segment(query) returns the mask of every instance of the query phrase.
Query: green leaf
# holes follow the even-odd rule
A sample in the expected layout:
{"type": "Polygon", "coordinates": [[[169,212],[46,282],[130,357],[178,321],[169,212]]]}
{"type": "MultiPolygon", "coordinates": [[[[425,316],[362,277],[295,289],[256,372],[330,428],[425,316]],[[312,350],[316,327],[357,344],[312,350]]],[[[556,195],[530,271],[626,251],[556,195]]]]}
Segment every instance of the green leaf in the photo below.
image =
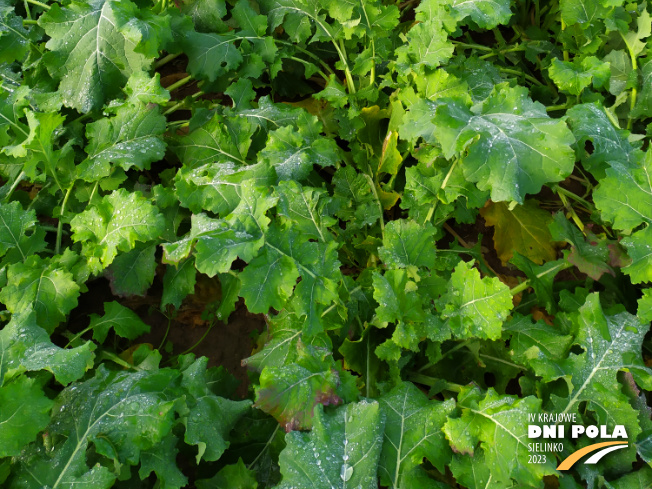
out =
{"type": "Polygon", "coordinates": [[[638,308],[637,315],[642,321],[647,322],[652,322],[652,289],[646,289],[643,291],[643,295],[638,301],[638,308]]]}
{"type": "Polygon", "coordinates": [[[479,27],[486,29],[492,29],[500,24],[507,24],[512,14],[510,7],[510,2],[503,0],[496,1],[486,0],[474,0],[470,1],[462,0],[446,0],[445,4],[452,17],[458,22],[460,22],[469,16],[479,27]]]}
{"type": "Polygon", "coordinates": [[[437,130],[435,134],[447,158],[464,151],[461,161],[465,177],[476,183],[481,190],[491,190],[491,199],[496,202],[503,201],[515,201],[522,204],[527,193],[535,194],[539,192],[543,184],[561,181],[572,172],[574,165],[573,151],[570,146],[575,140],[563,121],[549,118],[543,106],[529,99],[524,87],[508,88],[504,87],[494,90],[488,99],[470,109],[457,101],[438,106],[434,121],[437,130]]]}
{"type": "Polygon", "coordinates": [[[605,175],[605,170],[611,166],[611,162],[617,162],[628,168],[635,168],[641,158],[642,154],[628,139],[629,133],[614,126],[607,116],[603,107],[597,102],[577,105],[567,111],[568,122],[577,140],[578,150],[583,166],[597,178],[602,179],[605,175]],[[585,146],[588,141],[593,145],[590,153],[585,150],[585,146]]]}
{"type": "Polygon", "coordinates": [[[109,280],[113,294],[122,297],[135,296],[133,295],[144,296],[151,285],[155,276],[156,262],[155,258],[156,246],[139,244],[129,252],[118,255],[111,264],[105,273],[109,280]]]}
{"type": "MultiPolygon", "coordinates": [[[[585,25],[596,20],[606,18],[609,13],[609,8],[599,1],[583,0],[561,0],[560,5],[562,21],[569,26],[579,23],[585,25]]],[[[616,3],[620,6],[620,1],[616,3]]]]}
{"type": "Polygon", "coordinates": [[[178,310],[184,298],[188,295],[193,293],[195,289],[196,275],[195,262],[193,258],[187,258],[177,265],[168,265],[163,280],[163,293],[161,299],[161,310],[165,310],[166,306],[170,304],[178,310]]]}
{"type": "Polygon", "coordinates": [[[118,29],[125,39],[135,45],[134,51],[143,55],[150,59],[158,57],[159,53],[173,41],[173,36],[170,15],[162,13],[157,14],[147,9],[140,8],[132,2],[114,2],[113,11],[118,29]]]}
{"type": "Polygon", "coordinates": [[[434,237],[437,230],[428,222],[421,226],[412,220],[396,220],[386,224],[383,246],[379,250],[379,257],[389,266],[395,268],[426,267],[432,267],[435,259],[435,242],[434,237]]]}
{"type": "Polygon", "coordinates": [[[446,319],[454,335],[460,338],[473,337],[496,339],[500,338],[502,325],[513,307],[510,289],[497,278],[481,277],[479,273],[471,264],[462,261],[456,267],[449,282],[447,290],[438,302],[438,308],[441,312],[441,316],[446,319]]]}
{"type": "Polygon", "coordinates": [[[615,228],[625,231],[629,231],[643,223],[652,223],[652,184],[648,176],[652,169],[652,151],[648,150],[640,167],[631,169],[619,163],[612,163],[611,168],[606,170],[606,177],[600,181],[600,185],[594,191],[593,196],[596,207],[601,212],[603,219],[612,223],[615,228]]]}
{"type": "Polygon", "coordinates": [[[349,373],[337,369],[330,353],[297,342],[297,356],[294,362],[281,367],[264,366],[260,378],[260,385],[256,387],[256,401],[255,406],[272,415],[288,432],[297,429],[310,429],[313,425],[315,405],[337,405],[343,402],[352,401],[357,395],[357,389],[351,382],[355,382],[349,373]]]}
{"type": "Polygon", "coordinates": [[[534,289],[538,302],[545,308],[548,313],[553,314],[557,309],[557,301],[553,292],[554,279],[560,271],[571,266],[563,259],[549,262],[541,266],[536,266],[533,262],[516,252],[510,262],[520,270],[526,274],[530,286],[534,289]]]}
{"type": "Polygon", "coordinates": [[[196,29],[201,32],[222,32],[226,27],[222,19],[227,13],[225,0],[182,0],[179,5],[181,12],[191,17],[196,29]]]}
{"type": "Polygon", "coordinates": [[[406,35],[407,39],[407,43],[396,50],[399,64],[411,66],[413,70],[418,71],[424,66],[431,69],[436,68],[447,61],[453,56],[454,46],[449,40],[446,31],[442,28],[439,20],[435,20],[422,23],[418,23],[411,28],[406,35]]]}
{"type": "Polygon", "coordinates": [[[270,320],[264,346],[250,357],[242,360],[242,366],[254,369],[260,372],[266,367],[281,367],[293,363],[301,354],[301,349],[299,345],[308,345],[319,349],[332,350],[332,343],[325,331],[307,338],[302,328],[304,322],[297,314],[284,311],[270,320]]]}
{"type": "Polygon", "coordinates": [[[135,72],[147,70],[150,63],[145,56],[135,51],[136,45],[118,30],[115,8],[136,7],[129,1],[116,2],[103,0],[94,0],[90,3],[72,2],[62,9],[57,3],[44,14],[39,17],[39,24],[50,38],[46,45],[48,51],[44,56],[44,61],[54,79],[58,82],[64,105],[74,108],[84,113],[101,108],[105,102],[118,96],[128,77],[135,72]]]}
{"type": "Polygon", "coordinates": [[[126,104],[116,110],[114,117],[108,117],[100,119],[86,126],[86,136],[90,143],[85,147],[88,157],[80,166],[80,177],[88,181],[96,181],[100,178],[110,176],[112,163],[126,170],[135,167],[140,170],[148,170],[151,163],[163,158],[166,146],[161,136],[166,132],[166,118],[162,116],[158,107],[150,105],[146,106],[139,104],[126,104]]]}
{"type": "Polygon", "coordinates": [[[74,282],[72,273],[56,267],[56,263],[33,254],[23,262],[10,265],[7,272],[7,284],[0,292],[0,301],[5,304],[8,310],[14,314],[20,314],[33,308],[36,314],[36,319],[39,325],[51,333],[60,322],[65,320],[67,314],[77,306],[77,298],[79,294],[79,286],[74,282]]]}
{"type": "Polygon", "coordinates": [[[375,349],[379,346],[380,341],[378,332],[376,328],[367,327],[362,334],[362,337],[356,340],[345,339],[338,351],[341,353],[347,368],[361,375],[364,382],[364,386],[362,392],[365,397],[376,397],[378,394],[378,382],[382,378],[384,371],[384,364],[374,353],[375,349]]]}
{"type": "Polygon", "coordinates": [[[36,227],[37,221],[34,210],[24,211],[19,202],[12,202],[8,204],[0,204],[0,257],[8,253],[9,255],[5,260],[12,262],[17,261],[25,261],[27,257],[44,249],[45,248],[44,233],[36,227]]]}
{"type": "Polygon", "coordinates": [[[557,328],[548,325],[542,320],[533,322],[530,316],[513,315],[515,316],[504,325],[504,333],[510,337],[510,354],[515,361],[521,364],[530,366],[538,376],[542,377],[544,381],[551,381],[563,375],[558,363],[566,357],[573,340],[572,336],[561,334],[557,328]]]}
{"type": "Polygon", "coordinates": [[[528,448],[527,425],[527,416],[541,411],[541,400],[531,396],[520,399],[513,396],[501,395],[490,389],[484,394],[476,386],[463,387],[458,396],[457,404],[462,413],[460,417],[446,420],[444,431],[452,449],[457,453],[470,455],[472,459],[463,459],[462,463],[456,467],[459,472],[484,471],[483,467],[488,467],[494,487],[511,487],[515,482],[526,487],[540,487],[543,476],[555,473],[555,464],[550,456],[544,464],[532,464],[528,462],[530,452],[528,448]],[[476,456],[476,452],[482,452],[484,457],[476,456]]]}
{"type": "Polygon", "coordinates": [[[0,438],[0,457],[13,457],[19,455],[23,447],[34,440],[39,432],[47,426],[50,420],[49,413],[53,403],[44,393],[41,385],[34,379],[24,376],[20,376],[15,380],[0,386],[0,438]]]}
{"type": "Polygon", "coordinates": [[[176,177],[176,183],[177,195],[182,205],[188,208],[194,213],[198,213],[204,210],[213,212],[222,216],[226,216],[235,209],[240,201],[239,189],[243,183],[249,180],[253,180],[256,186],[263,187],[276,183],[276,176],[269,166],[262,164],[247,166],[241,166],[230,163],[211,163],[195,168],[182,167],[176,177]]]}
{"type": "Polygon", "coordinates": [[[623,272],[630,276],[632,283],[652,282],[652,254],[649,249],[652,244],[652,228],[648,225],[643,229],[634,233],[629,237],[621,241],[627,250],[627,253],[632,260],[631,264],[623,268],[623,272]]]}
{"type": "Polygon", "coordinates": [[[605,487],[609,489],[644,489],[652,484],[652,469],[648,466],[644,466],[633,472],[606,483],[605,487]]]}
{"type": "Polygon", "coordinates": [[[196,459],[198,464],[200,460],[213,461],[218,460],[229,445],[228,435],[236,422],[251,406],[251,400],[233,401],[214,395],[208,387],[206,366],[209,358],[201,357],[182,371],[183,379],[182,385],[187,389],[190,396],[188,403],[189,412],[184,421],[186,430],[184,439],[186,443],[198,446],[198,452],[196,459]]]}
{"type": "Polygon", "coordinates": [[[652,117],[652,62],[649,61],[643,65],[641,69],[641,90],[636,101],[636,104],[631,113],[631,117],[635,118],[644,117],[652,117]]]}
{"type": "Polygon", "coordinates": [[[605,241],[598,239],[591,233],[586,237],[576,226],[567,219],[562,212],[558,212],[554,217],[549,226],[552,236],[555,241],[565,241],[571,245],[571,251],[566,257],[567,261],[576,266],[581,272],[585,273],[595,280],[599,280],[604,273],[614,274],[613,270],[607,262],[609,261],[609,250],[605,241]]]}
{"type": "Polygon", "coordinates": [[[620,94],[629,87],[632,73],[632,68],[631,59],[625,50],[614,50],[604,57],[604,61],[609,62],[611,70],[611,76],[609,82],[609,93],[616,96],[620,94]]]}
{"type": "MultiPolygon", "coordinates": [[[[33,131],[20,120],[24,115],[25,111],[25,107],[29,105],[27,98],[31,90],[28,87],[20,86],[15,91],[10,91],[5,88],[0,88],[0,143],[2,146],[2,154],[16,158],[25,156],[27,152],[25,147],[34,137],[33,131]]],[[[15,174],[20,173],[17,170],[15,174]]]]}
{"type": "MultiPolygon", "coordinates": [[[[388,323],[396,323],[396,327],[391,340],[380,346],[381,352],[386,348],[393,349],[395,355],[397,351],[394,345],[389,345],[390,341],[401,347],[417,351],[419,342],[426,337],[425,315],[422,304],[423,299],[416,291],[418,286],[408,278],[408,272],[404,270],[387,270],[383,276],[377,272],[373,273],[374,298],[379,304],[376,310],[376,317],[374,323],[377,327],[386,327],[388,323]]],[[[381,357],[387,359],[388,352],[382,353],[376,352],[381,357]]]]}
{"type": "MultiPolygon", "coordinates": [[[[628,398],[622,391],[617,372],[625,370],[631,373],[636,383],[648,390],[652,384],[652,371],[645,366],[641,353],[641,344],[648,328],[641,323],[639,319],[623,311],[613,315],[605,315],[600,304],[597,292],[589,295],[578,311],[569,315],[575,337],[574,344],[579,345],[584,350],[580,353],[572,353],[558,365],[564,373],[570,392],[568,397],[552,396],[556,413],[577,413],[581,404],[586,402],[586,410],[594,412],[598,424],[605,424],[611,427],[617,424],[625,425],[629,437],[634,438],[640,433],[636,412],[629,403],[628,398]]],[[[635,455],[635,446],[623,451],[625,459],[633,460],[635,455]]]]}
{"type": "Polygon", "coordinates": [[[325,242],[333,239],[332,235],[327,228],[336,224],[336,220],[332,217],[329,205],[332,201],[327,193],[311,187],[305,187],[294,181],[281,181],[275,190],[279,197],[277,209],[278,214],[291,222],[294,228],[309,238],[325,242]]]}
{"type": "Polygon", "coordinates": [[[344,220],[349,221],[348,225],[352,228],[360,228],[366,225],[372,225],[381,218],[381,213],[378,202],[375,197],[369,181],[364,175],[357,172],[350,166],[346,166],[337,170],[333,178],[333,182],[335,186],[335,199],[340,204],[337,208],[336,216],[344,220]]]}
{"type": "Polygon", "coordinates": [[[335,242],[321,243],[310,242],[297,231],[291,228],[285,232],[273,224],[266,235],[266,241],[262,253],[252,260],[239,276],[242,283],[241,294],[251,312],[267,312],[270,307],[281,310],[293,291],[297,301],[298,313],[306,315],[306,332],[310,335],[320,332],[324,327],[318,304],[327,306],[338,299],[337,287],[341,277],[335,242]],[[302,277],[295,290],[296,279],[302,277]]]}
{"type": "Polygon", "coordinates": [[[104,314],[101,318],[98,314],[91,314],[89,328],[93,329],[93,339],[100,343],[104,342],[110,329],[113,329],[118,336],[132,340],[136,339],[139,336],[150,331],[150,326],[144,323],[136,313],[115,301],[104,303],[104,314]]]}
{"type": "Polygon", "coordinates": [[[23,26],[22,18],[16,15],[12,8],[0,4],[0,63],[11,63],[15,61],[22,61],[27,54],[31,45],[36,43],[39,40],[38,29],[32,28],[27,28],[23,26]]]}
{"type": "Polygon", "coordinates": [[[133,249],[137,241],[145,242],[157,238],[163,230],[165,225],[163,217],[155,207],[137,191],[130,193],[123,189],[119,189],[102,198],[99,203],[87,209],[73,218],[70,224],[73,232],[72,239],[77,242],[82,242],[82,254],[87,257],[90,269],[96,273],[112,263],[119,251],[127,252],[133,249]]]}
{"type": "Polygon", "coordinates": [[[317,489],[326,489],[354,487],[369,489],[379,487],[376,474],[382,445],[382,435],[385,422],[384,416],[377,401],[362,401],[341,407],[327,415],[320,405],[316,409],[313,429],[310,433],[292,432],[286,435],[286,447],[281,453],[279,462],[283,476],[279,489],[289,489],[295,487],[313,487],[317,489]]]}
{"type": "Polygon", "coordinates": [[[222,163],[245,164],[245,158],[255,129],[246,118],[226,119],[216,113],[207,122],[193,130],[186,136],[174,138],[172,148],[184,164],[189,168],[196,169],[207,163],[222,163]]]}
{"type": "Polygon", "coordinates": [[[271,63],[275,60],[277,50],[273,38],[264,36],[267,29],[267,17],[259,14],[245,1],[238,1],[231,11],[232,17],[241,28],[237,30],[228,30],[221,34],[191,32],[186,32],[181,44],[189,59],[188,70],[193,76],[202,78],[212,82],[231,71],[241,67],[240,76],[258,78],[262,73],[266,63],[271,63]],[[243,64],[244,59],[243,54],[247,55],[247,62],[243,64]]]}
{"type": "Polygon", "coordinates": [[[598,87],[602,86],[610,77],[610,68],[608,63],[600,62],[595,56],[589,56],[581,59],[577,58],[572,62],[566,61],[562,61],[556,58],[552,62],[549,68],[549,76],[561,90],[565,91],[575,96],[579,96],[591,83],[598,87]]]}
{"type": "Polygon", "coordinates": [[[402,382],[378,400],[386,417],[385,434],[378,471],[383,485],[387,485],[393,489],[406,487],[404,481],[415,468],[419,467],[425,458],[442,472],[450,460],[451,451],[446,442],[442,430],[448,416],[452,414],[455,407],[453,399],[444,402],[431,401],[410,382],[402,382]]]}
{"type": "Polygon", "coordinates": [[[166,437],[158,444],[148,450],[141,452],[141,465],[138,473],[142,481],[153,472],[157,475],[157,481],[162,489],[179,489],[187,485],[188,480],[178,468],[176,462],[176,457],[178,453],[177,445],[178,441],[176,436],[172,435],[166,437]]]}
{"type": "Polygon", "coordinates": [[[636,19],[637,25],[636,32],[631,28],[624,33],[621,32],[622,37],[627,47],[631,57],[634,58],[639,55],[645,49],[646,44],[643,40],[652,34],[652,19],[646,9],[642,9],[638,14],[636,19]]]}
{"type": "Polygon", "coordinates": [[[247,468],[241,458],[240,458],[236,464],[227,465],[221,469],[215,476],[210,479],[199,480],[195,483],[198,489],[257,489],[258,485],[256,480],[254,471],[247,468]]]}
{"type": "Polygon", "coordinates": [[[43,180],[45,175],[53,178],[56,185],[62,192],[68,189],[77,176],[72,156],[72,144],[68,143],[58,150],[55,149],[55,139],[61,132],[61,127],[66,117],[56,113],[37,113],[27,110],[26,115],[30,131],[29,141],[23,146],[27,151],[27,157],[23,168],[27,177],[33,181],[43,180]]]}
{"type": "Polygon", "coordinates": [[[11,320],[0,332],[0,384],[25,370],[30,371],[46,370],[53,373],[58,382],[65,385],[82,377],[88,369],[93,367],[95,344],[89,342],[74,348],[62,348],[52,343],[47,332],[37,324],[36,315],[32,310],[27,310],[23,313],[14,315],[11,320]]]}
{"type": "Polygon", "coordinates": [[[239,67],[243,60],[242,52],[235,46],[235,42],[241,39],[234,34],[228,33],[221,35],[209,33],[209,34],[194,32],[187,33],[183,42],[183,49],[188,55],[189,59],[188,70],[193,76],[205,79],[211,82],[230,71],[239,67]]]}
{"type": "Polygon", "coordinates": [[[74,384],[60,393],[57,399],[52,420],[47,429],[55,444],[47,452],[37,444],[31,445],[17,461],[15,479],[20,482],[20,487],[34,489],[46,485],[53,489],[68,489],[83,487],[102,489],[111,487],[116,477],[113,472],[99,464],[90,469],[86,461],[87,450],[94,444],[94,452],[120,463],[137,464],[141,451],[149,449],[161,442],[170,431],[174,422],[174,386],[180,374],[172,370],[160,370],[132,372],[110,372],[101,364],[93,378],[81,383],[74,384]]]}
{"type": "Polygon", "coordinates": [[[265,163],[274,168],[279,180],[289,180],[302,181],[306,179],[313,168],[313,163],[323,167],[335,166],[339,160],[339,150],[334,140],[323,138],[320,134],[324,129],[316,117],[303,113],[297,122],[297,130],[289,125],[269,132],[268,140],[265,147],[259,154],[259,161],[265,163]]]}

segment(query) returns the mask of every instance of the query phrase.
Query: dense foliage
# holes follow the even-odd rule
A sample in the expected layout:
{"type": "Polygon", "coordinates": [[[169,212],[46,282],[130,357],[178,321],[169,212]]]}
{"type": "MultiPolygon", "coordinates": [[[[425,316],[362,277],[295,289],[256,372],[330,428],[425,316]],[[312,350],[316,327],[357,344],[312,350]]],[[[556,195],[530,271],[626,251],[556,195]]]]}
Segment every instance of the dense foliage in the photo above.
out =
{"type": "Polygon", "coordinates": [[[0,486],[11,488],[307,488],[647,488],[652,487],[651,361],[652,279],[652,53],[650,8],[645,1],[603,0],[160,0],[64,0],[60,2],[0,0],[0,301],[4,306],[0,336],[0,486]],[[175,356],[138,341],[150,328],[123,299],[162,287],[158,308],[172,320],[201,277],[216,278],[221,290],[206,306],[205,317],[215,325],[227,321],[241,297],[248,312],[263,314],[268,325],[251,356],[243,360],[252,380],[251,399],[237,400],[230,375],[190,353],[175,356]],[[528,414],[573,413],[582,424],[625,425],[630,444],[594,465],[577,464],[571,472],[556,472],[557,462],[594,439],[563,440],[563,451],[532,464],[527,445],[528,414]],[[114,297],[76,328],[69,320],[97,281],[109,280],[114,297]]]}

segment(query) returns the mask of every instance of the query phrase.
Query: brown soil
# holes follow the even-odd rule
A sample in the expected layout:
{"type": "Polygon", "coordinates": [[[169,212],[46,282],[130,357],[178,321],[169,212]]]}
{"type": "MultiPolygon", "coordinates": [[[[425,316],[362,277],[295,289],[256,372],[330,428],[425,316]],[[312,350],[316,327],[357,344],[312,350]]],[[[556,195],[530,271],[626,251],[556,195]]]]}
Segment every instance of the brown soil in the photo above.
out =
{"type": "MultiPolygon", "coordinates": [[[[247,397],[249,386],[249,379],[245,368],[241,366],[241,360],[251,355],[254,344],[253,337],[265,327],[264,319],[259,315],[249,313],[243,303],[239,303],[236,309],[230,316],[227,324],[219,321],[214,325],[203,340],[201,339],[210,327],[208,323],[198,324],[190,324],[176,320],[172,320],[166,342],[171,344],[172,348],[171,352],[164,353],[164,358],[185,352],[201,341],[192,351],[197,357],[204,356],[209,358],[208,366],[222,366],[239,380],[240,384],[236,392],[236,396],[243,398],[247,397]]],[[[150,343],[156,347],[160,345],[166,332],[168,319],[155,309],[149,314],[139,314],[144,321],[152,326],[151,332],[139,338],[139,342],[150,343]]]]}
{"type": "MultiPolygon", "coordinates": [[[[198,357],[205,356],[209,358],[208,367],[221,365],[241,382],[235,394],[240,398],[248,397],[249,379],[245,368],[241,366],[241,360],[251,355],[254,344],[254,338],[266,327],[263,316],[249,313],[241,299],[237,304],[227,323],[217,321],[209,331],[209,322],[201,319],[206,305],[220,298],[219,281],[199,274],[195,294],[186,298],[177,312],[176,317],[170,321],[159,309],[162,290],[159,274],[145,297],[116,298],[111,292],[108,281],[102,277],[86,284],[90,290],[79,297],[78,306],[71,315],[69,328],[73,333],[81,331],[89,325],[89,314],[103,315],[103,302],[117,301],[136,312],[143,321],[151,327],[151,331],[135,340],[134,344],[150,344],[155,348],[160,348],[164,364],[169,359],[192,348],[192,352],[198,357]],[[170,322],[170,327],[163,345],[162,343],[170,322]]],[[[108,346],[115,345],[118,354],[131,345],[110,337],[103,343],[108,346]]],[[[86,333],[85,337],[90,337],[90,333],[86,333]]]]}

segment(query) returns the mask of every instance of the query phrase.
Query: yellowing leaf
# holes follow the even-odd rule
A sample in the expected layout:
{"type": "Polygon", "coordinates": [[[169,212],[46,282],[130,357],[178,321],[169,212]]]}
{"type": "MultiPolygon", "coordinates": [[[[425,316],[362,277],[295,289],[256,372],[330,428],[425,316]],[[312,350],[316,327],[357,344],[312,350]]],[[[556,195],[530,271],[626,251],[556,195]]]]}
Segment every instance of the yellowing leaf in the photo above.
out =
{"type": "Polygon", "coordinates": [[[479,211],[489,226],[494,226],[494,246],[499,257],[504,264],[512,258],[514,250],[538,264],[556,259],[556,252],[548,226],[552,219],[549,213],[540,209],[535,201],[529,200],[523,205],[518,205],[511,212],[505,202],[493,203],[479,211]]]}
{"type": "Polygon", "coordinates": [[[397,148],[398,140],[398,133],[394,131],[390,131],[384,140],[382,148],[382,152],[379,164],[378,173],[388,173],[392,175],[396,175],[403,159],[397,148]]]}

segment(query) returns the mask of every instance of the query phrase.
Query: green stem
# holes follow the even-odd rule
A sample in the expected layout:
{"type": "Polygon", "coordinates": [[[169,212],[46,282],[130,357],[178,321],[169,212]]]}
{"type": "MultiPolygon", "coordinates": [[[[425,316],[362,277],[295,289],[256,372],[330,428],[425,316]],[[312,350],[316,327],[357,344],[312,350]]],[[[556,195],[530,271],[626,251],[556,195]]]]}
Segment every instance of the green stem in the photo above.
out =
{"type": "Polygon", "coordinates": [[[48,10],[52,7],[48,5],[37,0],[26,0],[26,2],[30,3],[37,6],[41,7],[47,10],[48,10]]]}
{"type": "MultiPolygon", "coordinates": [[[[530,280],[528,279],[511,289],[510,294],[514,296],[530,287],[530,280]]],[[[556,270],[568,268],[570,265],[567,263],[562,263],[558,265],[536,275],[537,279],[542,277],[556,270]]]]}
{"type": "Polygon", "coordinates": [[[380,216],[381,237],[384,241],[384,221],[383,214],[384,210],[377,191],[373,178],[368,175],[369,174],[364,174],[368,181],[374,195],[376,199],[378,205],[380,216]]]}
{"type": "Polygon", "coordinates": [[[502,72],[507,74],[511,74],[517,76],[523,76],[525,79],[530,81],[535,84],[540,86],[544,86],[544,84],[540,81],[532,76],[519,71],[501,67],[497,68],[502,72]]]}
{"type": "Polygon", "coordinates": [[[188,354],[189,353],[193,351],[196,347],[200,345],[207,336],[212,329],[213,327],[216,323],[216,321],[212,321],[206,331],[199,340],[198,342],[197,342],[191,347],[185,351],[180,354],[179,356],[188,354]]]}
{"type": "Polygon", "coordinates": [[[109,352],[105,350],[101,350],[97,356],[99,360],[108,359],[125,368],[136,370],[142,370],[141,368],[131,364],[121,358],[117,355],[113,353],[109,352]]]}
{"type": "Polygon", "coordinates": [[[20,183],[25,176],[26,176],[24,171],[21,171],[21,172],[17,177],[13,183],[6,196],[5,197],[5,201],[9,201],[10,198],[14,191],[20,183]]]}
{"type": "Polygon", "coordinates": [[[345,75],[347,82],[349,93],[354,94],[356,93],[356,91],[351,72],[348,63],[347,59],[346,51],[343,40],[340,38],[340,47],[338,47],[338,42],[337,44],[334,40],[333,43],[344,66],[345,75]]]}
{"type": "MultiPolygon", "coordinates": [[[[569,59],[569,54],[568,50],[564,49],[563,52],[563,57],[564,61],[569,62],[570,58],[569,59]]],[[[564,31],[566,27],[564,20],[561,20],[561,30],[564,31]]]]}
{"type": "MultiPolygon", "coordinates": [[[[26,13],[27,19],[31,20],[32,18],[31,14],[27,0],[24,0],[24,7],[26,11],[26,13]]],[[[23,23],[25,22],[24,20],[23,23]]]]}
{"type": "Polygon", "coordinates": [[[545,111],[549,112],[567,109],[573,105],[572,103],[566,102],[566,103],[557,105],[547,106],[545,111]]]}
{"type": "Polygon", "coordinates": [[[158,69],[166,64],[180,56],[183,53],[178,53],[176,54],[169,54],[157,61],[154,66],[155,69],[158,69]]]}
{"type": "MultiPolygon", "coordinates": [[[[308,64],[309,62],[300,58],[299,58],[292,56],[288,56],[287,59],[290,59],[295,61],[301,64],[308,64]]],[[[329,81],[329,77],[321,70],[317,69],[317,73],[328,83],[329,81]]]]}
{"type": "Polygon", "coordinates": [[[604,112],[616,129],[621,129],[620,124],[618,120],[613,114],[611,110],[605,107],[605,108],[604,112]]]}
{"type": "Polygon", "coordinates": [[[313,53],[296,45],[286,41],[280,40],[275,40],[275,42],[286,45],[292,47],[298,51],[310,57],[316,61],[321,64],[324,69],[331,74],[334,75],[335,73],[328,64],[323,61],[323,60],[313,53]]]}
{"type": "MultiPolygon", "coordinates": [[[[185,99],[180,101],[165,111],[164,110],[163,115],[168,115],[183,107],[185,104],[185,99]]],[[[191,95],[191,99],[195,99],[205,94],[205,92],[201,91],[199,91],[191,95]]]]}
{"type": "Polygon", "coordinates": [[[24,26],[31,25],[37,25],[38,23],[39,22],[35,20],[23,19],[22,23],[23,23],[24,26]]]}
{"type": "Polygon", "coordinates": [[[634,109],[636,104],[637,96],[637,90],[635,87],[631,89],[630,112],[627,124],[627,130],[632,130],[633,120],[631,113],[634,109]]]}
{"type": "MultiPolygon", "coordinates": [[[[453,163],[450,168],[443,181],[440,187],[440,190],[444,190],[446,187],[449,179],[452,174],[453,170],[459,161],[458,157],[453,163]]],[[[439,197],[435,202],[429,210],[424,223],[430,221],[437,207],[439,201],[439,197]]]]}
{"type": "Polygon", "coordinates": [[[453,41],[453,45],[454,44],[461,47],[479,50],[482,51],[491,52],[495,51],[492,48],[485,46],[477,44],[461,42],[459,41],[453,41]]]}
{"type": "Polygon", "coordinates": [[[186,77],[182,79],[181,79],[167,87],[165,89],[169,91],[167,92],[171,92],[185,85],[191,81],[192,80],[192,76],[190,75],[186,77]]]}
{"type": "Polygon", "coordinates": [[[97,191],[98,185],[99,185],[99,181],[97,181],[94,186],[89,199],[89,204],[91,204],[96,191],[97,191]]]}
{"type": "MultiPolygon", "coordinates": [[[[469,342],[469,340],[465,340],[458,344],[454,347],[447,351],[443,354],[440,360],[442,360],[448,356],[449,355],[467,346],[469,342]]],[[[435,365],[437,363],[435,362],[428,362],[428,363],[421,367],[418,371],[419,373],[435,365]]]]}
{"type": "Polygon", "coordinates": [[[417,373],[413,373],[409,375],[409,380],[420,384],[429,386],[440,385],[442,386],[442,390],[446,390],[459,393],[463,387],[462,385],[444,381],[441,379],[434,378],[429,376],[417,373]]]}
{"type": "Polygon", "coordinates": [[[172,319],[168,317],[168,322],[167,326],[166,331],[162,339],[158,348],[158,350],[161,350],[163,347],[168,336],[169,332],[171,328],[171,323],[172,319]]]}
{"type": "Polygon", "coordinates": [[[189,120],[180,120],[178,121],[173,121],[167,124],[168,129],[173,128],[189,126],[189,120]]]}
{"type": "Polygon", "coordinates": [[[513,47],[504,49],[496,50],[490,53],[480,56],[479,59],[487,59],[491,57],[496,56],[500,54],[504,54],[512,52],[521,52],[525,50],[526,49],[520,46],[517,46],[513,47]]]}
{"type": "Polygon", "coordinates": [[[370,74],[370,79],[369,86],[373,85],[375,81],[376,72],[375,53],[375,43],[373,39],[371,40],[372,56],[372,66],[370,74]]]}
{"type": "Polygon", "coordinates": [[[265,452],[271,444],[276,434],[280,427],[280,425],[277,425],[263,448],[256,457],[246,468],[250,470],[265,452]]]}
{"type": "Polygon", "coordinates": [[[60,254],[62,236],[63,234],[63,218],[68,200],[74,187],[75,180],[73,181],[67,191],[62,202],[60,214],[57,228],[57,232],[55,248],[55,255],[60,254]]]}
{"type": "Polygon", "coordinates": [[[71,344],[86,333],[92,329],[92,326],[89,326],[77,334],[72,338],[70,340],[64,347],[64,349],[66,349],[71,346],[71,344]]]}
{"type": "Polygon", "coordinates": [[[572,219],[580,230],[584,233],[584,225],[583,223],[567,199],[565,193],[557,191],[557,194],[567,210],[570,214],[572,219]]]}
{"type": "Polygon", "coordinates": [[[505,364],[517,369],[525,371],[526,370],[528,370],[524,367],[508,361],[500,358],[484,354],[478,354],[478,356],[487,359],[492,360],[492,361],[505,364]]]}
{"type": "Polygon", "coordinates": [[[590,203],[583,198],[572,192],[558,185],[554,187],[555,192],[564,194],[566,196],[582,204],[589,209],[593,207],[590,203]]]}

